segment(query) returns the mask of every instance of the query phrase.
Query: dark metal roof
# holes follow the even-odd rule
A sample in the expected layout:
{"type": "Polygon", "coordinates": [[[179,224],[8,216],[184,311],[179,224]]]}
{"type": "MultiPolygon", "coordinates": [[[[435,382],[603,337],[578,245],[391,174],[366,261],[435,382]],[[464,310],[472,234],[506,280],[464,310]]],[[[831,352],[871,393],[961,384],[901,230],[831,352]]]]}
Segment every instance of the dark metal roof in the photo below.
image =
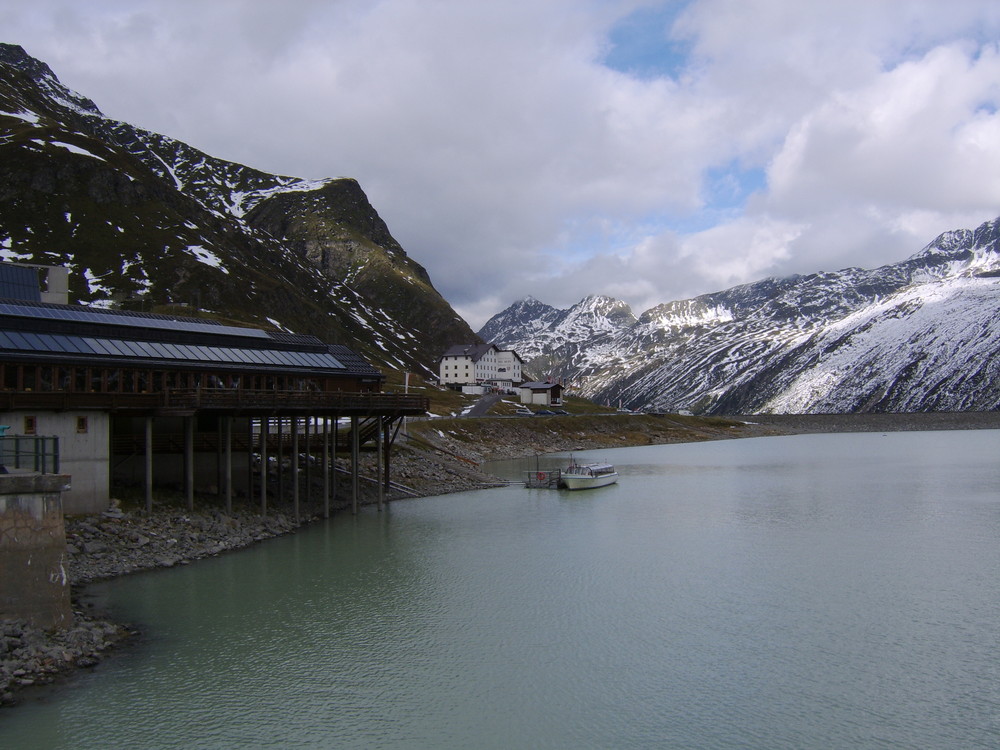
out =
{"type": "Polygon", "coordinates": [[[268,338],[268,333],[260,329],[228,326],[212,320],[126,311],[114,311],[77,305],[61,305],[41,303],[32,303],[22,300],[0,300],[0,315],[36,319],[65,320],[85,323],[200,333],[221,334],[254,338],[268,338]]]}
{"type": "Polygon", "coordinates": [[[492,344],[466,344],[453,346],[446,350],[442,357],[455,356],[470,356],[475,363],[477,361],[490,350],[496,347],[492,344]]]}
{"type": "Polygon", "coordinates": [[[167,367],[256,370],[261,371],[381,377],[381,373],[346,346],[328,346],[315,337],[291,334],[273,334],[260,329],[240,328],[197,319],[106,310],[92,310],[81,306],[34,303],[0,299],[0,356],[12,361],[49,361],[64,364],[97,364],[114,366],[167,367]]]}
{"type": "Polygon", "coordinates": [[[195,363],[242,364],[304,368],[345,370],[345,365],[329,353],[301,352],[260,348],[241,348],[191,343],[187,344],[81,336],[0,330],[0,351],[12,353],[37,353],[92,357],[107,357],[195,363]]]}
{"type": "Polygon", "coordinates": [[[328,345],[327,350],[334,357],[343,363],[344,367],[353,372],[364,375],[381,377],[381,372],[366,361],[359,355],[347,347],[342,345],[328,345]]]}

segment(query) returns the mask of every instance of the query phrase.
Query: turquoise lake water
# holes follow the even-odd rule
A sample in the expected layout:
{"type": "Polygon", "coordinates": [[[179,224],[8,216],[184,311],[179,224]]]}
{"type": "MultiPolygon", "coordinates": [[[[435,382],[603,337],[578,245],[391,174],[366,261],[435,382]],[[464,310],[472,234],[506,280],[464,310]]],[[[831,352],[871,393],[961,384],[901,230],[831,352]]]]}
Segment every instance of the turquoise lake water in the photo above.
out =
{"type": "MultiPolygon", "coordinates": [[[[993,748],[1000,741],[1000,431],[795,436],[600,451],[589,455],[615,462],[622,476],[616,486],[581,492],[504,488],[397,502],[386,511],[339,516],[295,535],[178,569],[137,575],[93,586],[88,596],[144,631],[138,642],[67,684],[0,713],[0,748],[993,748]]],[[[515,477],[533,462],[497,466],[515,477]]],[[[541,467],[563,462],[547,456],[541,467]]]]}

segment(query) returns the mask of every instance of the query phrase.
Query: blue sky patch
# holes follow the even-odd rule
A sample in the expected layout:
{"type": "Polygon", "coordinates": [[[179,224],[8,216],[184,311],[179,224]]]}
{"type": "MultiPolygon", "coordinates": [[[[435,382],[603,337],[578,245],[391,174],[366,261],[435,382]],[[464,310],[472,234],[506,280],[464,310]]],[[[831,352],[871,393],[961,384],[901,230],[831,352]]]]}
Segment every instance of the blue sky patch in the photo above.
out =
{"type": "Polygon", "coordinates": [[[638,78],[647,79],[663,77],[676,78],[687,65],[689,45],[669,38],[670,29],[677,17],[689,3],[675,0],[650,7],[640,8],[621,20],[611,31],[609,37],[612,47],[602,62],[608,67],[638,78]]]}

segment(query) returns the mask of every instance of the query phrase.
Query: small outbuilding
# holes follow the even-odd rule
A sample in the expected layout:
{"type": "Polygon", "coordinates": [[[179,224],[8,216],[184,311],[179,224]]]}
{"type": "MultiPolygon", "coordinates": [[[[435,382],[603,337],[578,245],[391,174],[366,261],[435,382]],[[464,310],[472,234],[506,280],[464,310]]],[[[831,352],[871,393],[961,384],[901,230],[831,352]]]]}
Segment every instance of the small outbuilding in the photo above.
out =
{"type": "Polygon", "coordinates": [[[521,403],[548,406],[557,406],[562,404],[562,393],[563,387],[561,384],[553,382],[527,382],[522,384],[519,389],[521,403]]]}

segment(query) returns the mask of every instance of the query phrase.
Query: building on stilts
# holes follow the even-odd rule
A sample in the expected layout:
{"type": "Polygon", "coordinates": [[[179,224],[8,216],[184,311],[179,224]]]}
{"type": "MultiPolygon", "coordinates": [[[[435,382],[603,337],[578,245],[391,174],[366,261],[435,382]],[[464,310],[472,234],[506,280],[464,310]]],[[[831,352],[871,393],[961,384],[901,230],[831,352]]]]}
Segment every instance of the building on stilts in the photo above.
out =
{"type": "Polygon", "coordinates": [[[382,393],[384,375],[347,346],[327,344],[315,337],[220,323],[209,319],[131,312],[44,301],[30,281],[37,271],[0,263],[0,429],[2,472],[28,471],[19,458],[42,440],[55,440],[55,472],[71,475],[71,488],[62,494],[65,514],[105,512],[117,487],[139,486],[148,512],[158,485],[180,489],[192,507],[195,494],[215,493],[224,508],[231,508],[235,496],[267,512],[275,492],[290,489],[293,512],[299,514],[300,488],[322,495],[325,514],[335,494],[348,499],[356,512],[359,495],[359,453],[365,443],[376,449],[380,504],[390,480],[390,450],[404,417],[424,415],[429,407],[426,396],[382,393]],[[350,455],[350,471],[338,480],[335,458],[338,449],[350,455]]]}

